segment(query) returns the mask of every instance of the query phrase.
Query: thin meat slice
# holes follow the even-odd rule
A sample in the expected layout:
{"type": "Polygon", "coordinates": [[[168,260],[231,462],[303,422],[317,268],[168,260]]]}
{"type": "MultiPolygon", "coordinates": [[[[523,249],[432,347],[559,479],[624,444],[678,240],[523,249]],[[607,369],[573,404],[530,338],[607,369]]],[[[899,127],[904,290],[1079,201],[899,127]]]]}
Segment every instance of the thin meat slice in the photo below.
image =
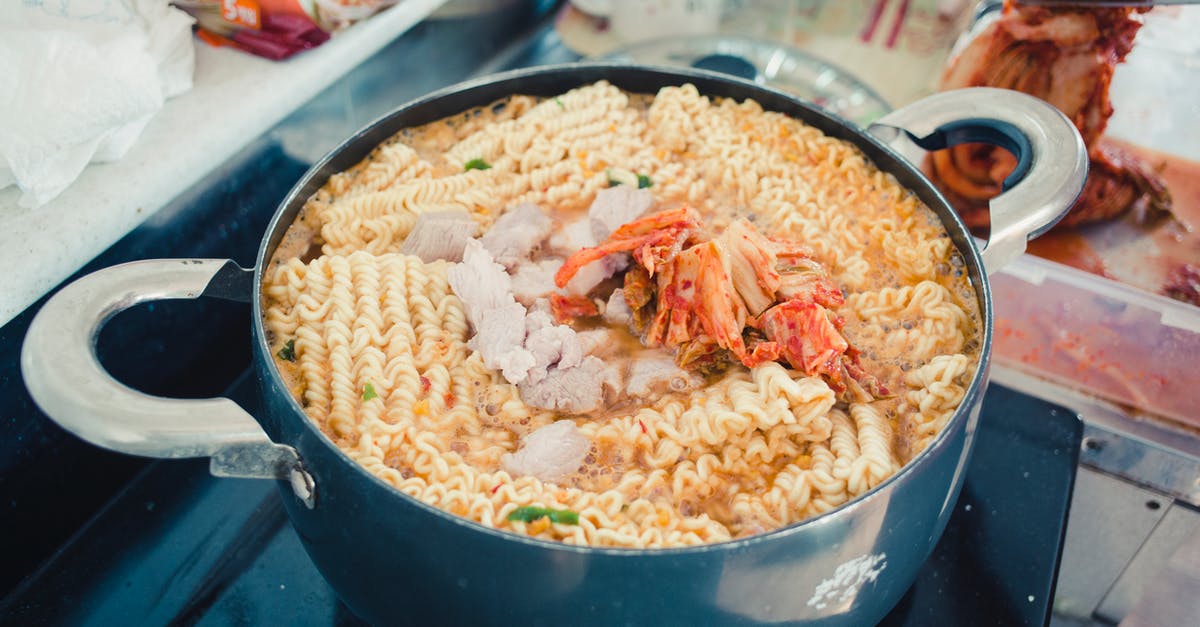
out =
{"type": "Polygon", "coordinates": [[[626,328],[631,327],[633,320],[633,312],[625,298],[623,288],[616,288],[610,295],[605,305],[602,317],[607,324],[626,328]]]}
{"type": "Polygon", "coordinates": [[[594,356],[586,356],[577,367],[548,369],[546,377],[538,381],[525,381],[518,386],[523,401],[533,406],[569,414],[583,414],[594,413],[606,405],[606,393],[620,388],[620,377],[617,371],[594,356]]]}
{"type": "Polygon", "coordinates": [[[478,240],[471,239],[464,246],[463,261],[450,267],[447,272],[448,282],[455,293],[463,303],[468,320],[477,328],[483,319],[484,312],[513,302],[511,279],[502,266],[495,263],[491,255],[478,240]]]}
{"type": "Polygon", "coordinates": [[[569,420],[560,420],[533,431],[522,438],[520,448],[514,453],[501,455],[501,468],[514,477],[531,476],[547,482],[555,482],[577,471],[582,464],[591,445],[590,440],[569,420]]]}
{"type": "Polygon", "coordinates": [[[569,327],[554,324],[546,314],[538,312],[529,314],[526,320],[526,334],[523,347],[533,356],[534,364],[529,373],[528,380],[532,382],[542,381],[547,375],[551,368],[562,369],[573,368],[581,364],[585,351],[575,331],[569,327]]]}
{"type": "Polygon", "coordinates": [[[518,302],[530,306],[539,299],[547,296],[558,291],[554,283],[554,275],[562,264],[562,260],[553,258],[536,261],[528,261],[518,264],[512,271],[512,292],[518,302]]]}
{"type": "Polygon", "coordinates": [[[468,240],[464,248],[463,261],[450,267],[447,272],[448,282],[463,304],[464,310],[476,333],[467,344],[479,354],[488,368],[500,370],[508,382],[517,383],[524,381],[536,361],[533,355],[524,348],[526,309],[512,298],[510,278],[501,266],[493,262],[490,254],[476,239],[468,240]]]}
{"type": "Polygon", "coordinates": [[[531,203],[522,203],[511,209],[499,217],[493,225],[481,238],[482,244],[492,255],[494,260],[507,268],[511,268],[530,256],[534,249],[550,234],[552,223],[549,217],[538,207],[531,203]]]}
{"type": "Polygon", "coordinates": [[[440,259],[453,262],[461,261],[467,241],[475,236],[478,226],[466,211],[445,211],[419,214],[416,223],[402,244],[400,253],[417,256],[424,262],[429,263],[440,259]]]}
{"type": "Polygon", "coordinates": [[[614,335],[619,332],[606,328],[596,328],[577,332],[576,334],[585,355],[591,355],[609,361],[621,358],[618,354],[622,345],[620,340],[614,335]]]}
{"type": "Polygon", "coordinates": [[[480,354],[486,367],[501,371],[506,380],[512,383],[519,383],[527,379],[531,370],[537,366],[538,359],[526,346],[525,318],[526,310],[520,303],[513,302],[489,310],[479,323],[475,325],[476,332],[467,345],[480,354]]]}
{"type": "Polygon", "coordinates": [[[584,248],[595,246],[599,242],[592,235],[590,223],[587,219],[578,219],[564,224],[548,239],[547,244],[550,251],[554,254],[567,257],[584,248]]]}
{"type": "Polygon", "coordinates": [[[602,282],[628,266],[628,255],[613,255],[592,262],[582,267],[564,287],[564,291],[570,295],[580,297],[586,296],[602,282]]]}
{"type": "Polygon", "coordinates": [[[522,398],[527,404],[539,408],[579,414],[593,413],[605,406],[606,391],[619,389],[619,373],[595,357],[586,357],[575,331],[569,327],[555,324],[551,318],[554,308],[541,299],[535,300],[532,312],[516,301],[511,291],[511,281],[500,265],[493,262],[490,253],[476,240],[468,240],[463,261],[448,269],[449,284],[463,303],[465,312],[476,332],[467,344],[480,354],[486,367],[500,371],[509,383],[517,384],[522,398]]]}
{"type": "Polygon", "coordinates": [[[588,211],[589,222],[594,242],[601,242],[608,238],[616,229],[643,216],[653,204],[653,196],[649,189],[640,189],[623,185],[619,185],[598,191],[588,211]]]}
{"type": "Polygon", "coordinates": [[[665,355],[653,355],[648,351],[631,360],[625,391],[629,396],[643,398],[668,392],[683,392],[696,388],[701,382],[700,378],[679,367],[671,356],[665,355]]]}
{"type": "MultiPolygon", "coordinates": [[[[587,263],[578,268],[568,282],[561,287],[561,291],[570,296],[586,296],[597,286],[605,280],[629,266],[629,256],[622,254],[607,256],[587,263]]],[[[557,253],[569,256],[583,249],[594,247],[597,242],[593,235],[590,220],[581,219],[567,224],[549,240],[549,247],[557,253]]]]}

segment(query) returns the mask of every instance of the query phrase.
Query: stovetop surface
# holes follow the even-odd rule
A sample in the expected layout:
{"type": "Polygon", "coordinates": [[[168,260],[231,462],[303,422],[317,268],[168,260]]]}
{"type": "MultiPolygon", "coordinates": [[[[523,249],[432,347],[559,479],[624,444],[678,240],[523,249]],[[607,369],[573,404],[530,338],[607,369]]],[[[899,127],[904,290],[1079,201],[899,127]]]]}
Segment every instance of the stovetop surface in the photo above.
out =
{"type": "MultiPolygon", "coordinates": [[[[160,624],[176,622],[204,625],[286,624],[291,625],[352,625],[360,622],[341,604],[305,553],[284,512],[274,482],[211,478],[203,460],[151,463],[61,551],[3,602],[0,616],[24,624],[160,624]]],[[[1079,419],[1067,410],[999,386],[992,386],[985,397],[975,448],[957,507],[939,544],[907,594],[882,624],[890,626],[942,624],[1001,625],[1043,625],[1049,616],[1082,431],[1079,419]]],[[[247,374],[227,394],[251,411],[258,410],[254,382],[247,374]]]]}

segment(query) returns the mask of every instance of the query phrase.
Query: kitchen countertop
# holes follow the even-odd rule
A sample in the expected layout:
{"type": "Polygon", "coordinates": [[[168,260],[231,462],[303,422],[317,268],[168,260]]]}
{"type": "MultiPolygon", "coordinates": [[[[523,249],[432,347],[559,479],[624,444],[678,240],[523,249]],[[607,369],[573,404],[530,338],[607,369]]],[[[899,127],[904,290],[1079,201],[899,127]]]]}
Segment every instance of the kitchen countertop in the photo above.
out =
{"type": "Polygon", "coordinates": [[[322,46],[278,63],[230,48],[214,48],[196,40],[194,84],[190,91],[169,101],[150,123],[128,154],[117,162],[89,165],[77,180],[59,196],[41,208],[27,209],[16,204],[21,192],[14,186],[0,190],[0,267],[7,269],[0,277],[0,326],[6,323],[101,252],[153,216],[168,203],[318,93],[437,9],[447,0],[403,0],[393,8],[344,30],[322,46]]]}

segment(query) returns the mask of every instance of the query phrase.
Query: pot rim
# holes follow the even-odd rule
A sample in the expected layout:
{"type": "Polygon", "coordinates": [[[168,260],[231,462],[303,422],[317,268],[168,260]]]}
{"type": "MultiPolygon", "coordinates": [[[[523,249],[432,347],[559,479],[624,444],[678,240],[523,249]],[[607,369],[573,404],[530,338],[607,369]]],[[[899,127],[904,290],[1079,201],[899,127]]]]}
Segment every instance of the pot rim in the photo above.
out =
{"type": "MultiPolygon", "coordinates": [[[[973,408],[981,401],[987,382],[993,331],[991,289],[976,242],[958,214],[918,167],[869,133],[849,121],[795,95],[740,78],[708,70],[608,61],[587,61],[512,70],[463,81],[402,104],[372,120],[313,164],[281,201],[263,235],[256,258],[252,298],[252,329],[254,348],[267,362],[272,385],[263,389],[287,390],[269,349],[263,315],[263,273],[280,238],[310,195],[326,183],[329,175],[305,195],[305,191],[330,162],[349,149],[356,148],[392,118],[411,109],[432,104],[467,91],[505,83],[517,87],[508,94],[520,94],[519,81],[535,76],[554,75],[579,79],[566,90],[597,80],[584,75],[588,71],[626,72],[667,75],[687,83],[695,79],[728,84],[744,92],[738,99],[755,99],[767,111],[779,110],[761,103],[763,94],[785,101],[854,134],[854,144],[872,164],[895,177],[895,169],[882,167],[863,150],[863,142],[894,159],[897,167],[915,176],[923,190],[900,183],[936,213],[966,263],[968,278],[980,306],[980,346],[974,372],[958,407],[930,444],[890,476],[871,489],[826,512],[760,534],[711,543],[683,547],[644,548],[579,545],[536,538],[488,526],[441,509],[409,495],[369,471],[340,448],[307,416],[294,396],[286,393],[289,409],[305,430],[360,476],[426,512],[465,529],[542,549],[579,553],[629,557],[676,556],[746,549],[761,543],[774,542],[815,527],[834,523],[837,517],[850,516],[866,502],[898,482],[907,480],[926,461],[949,446],[949,433],[968,418],[973,408]]],[[[435,120],[459,113],[462,109],[438,114],[435,120]]],[[[392,129],[388,137],[411,125],[392,129]]],[[[494,99],[468,106],[484,106],[494,99]]],[[[965,467],[960,461],[957,473],[965,467]]],[[[812,126],[811,120],[799,120],[812,126]]]]}

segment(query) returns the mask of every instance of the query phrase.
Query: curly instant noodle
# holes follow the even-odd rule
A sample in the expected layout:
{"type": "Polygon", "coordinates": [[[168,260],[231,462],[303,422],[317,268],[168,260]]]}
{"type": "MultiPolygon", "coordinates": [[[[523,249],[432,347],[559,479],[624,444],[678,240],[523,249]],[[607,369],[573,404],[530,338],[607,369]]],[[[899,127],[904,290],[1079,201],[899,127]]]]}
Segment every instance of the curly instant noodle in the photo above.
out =
{"type": "MultiPolygon", "coordinates": [[[[307,205],[279,248],[265,277],[265,317],[280,371],[313,422],[360,465],[414,498],[485,525],[566,543],[627,547],[670,547],[715,542],[775,529],[835,508],[886,480],[933,439],[957,409],[977,365],[980,322],[975,298],[950,239],[934,214],[890,175],[880,171],[853,146],[754,102],[703,97],[691,85],[664,88],[657,95],[635,95],[600,81],[549,99],[519,96],[396,135],[353,169],[334,175],[307,205]],[[796,242],[845,294],[828,304],[829,318],[852,348],[846,354],[880,385],[869,395],[845,393],[835,377],[807,373],[773,357],[748,367],[734,357],[672,381],[670,389],[608,401],[601,410],[578,414],[536,406],[498,369],[488,368],[472,337],[477,330],[451,279],[458,259],[425,261],[400,251],[421,216],[464,211],[482,236],[508,211],[529,202],[550,217],[556,233],[587,212],[599,193],[614,184],[614,173],[630,172],[653,199],[652,211],[689,207],[716,234],[743,217],[772,242],[796,242]],[[552,480],[511,471],[530,433],[564,420],[582,447],[579,467],[552,480]]],[[[580,295],[552,297],[555,313],[576,312],[558,321],[583,335],[589,329],[624,334],[634,341],[604,359],[608,363],[631,354],[672,356],[670,345],[642,348],[634,328],[599,321],[620,274],[580,295]]],[[[746,338],[764,339],[748,326],[746,338]]]]}

